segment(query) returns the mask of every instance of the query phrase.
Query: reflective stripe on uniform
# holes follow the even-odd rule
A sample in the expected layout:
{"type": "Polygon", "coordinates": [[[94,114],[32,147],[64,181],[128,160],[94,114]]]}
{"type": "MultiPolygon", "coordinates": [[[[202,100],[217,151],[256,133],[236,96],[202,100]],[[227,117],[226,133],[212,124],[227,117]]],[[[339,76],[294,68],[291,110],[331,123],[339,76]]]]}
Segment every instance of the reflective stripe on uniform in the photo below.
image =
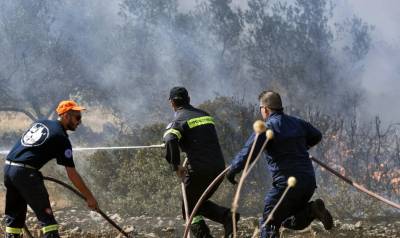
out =
{"type": "Polygon", "coordinates": [[[198,215],[196,216],[192,219],[192,220],[191,224],[195,224],[201,222],[203,219],[204,221],[203,216],[199,215],[198,215]]]}
{"type": "Polygon", "coordinates": [[[210,116],[205,116],[201,117],[193,118],[187,121],[189,128],[193,128],[199,126],[207,124],[214,124],[214,119],[210,116]]]}
{"type": "Polygon", "coordinates": [[[18,228],[6,227],[6,233],[13,234],[22,234],[23,232],[22,228],[18,228]]]}
{"type": "Polygon", "coordinates": [[[168,130],[164,133],[163,137],[166,137],[167,134],[171,133],[177,136],[178,137],[178,141],[182,136],[181,133],[177,130],[172,128],[168,130]]]}
{"type": "Polygon", "coordinates": [[[52,231],[58,230],[58,225],[56,224],[52,224],[54,225],[49,225],[42,228],[42,231],[44,234],[52,231]]]}

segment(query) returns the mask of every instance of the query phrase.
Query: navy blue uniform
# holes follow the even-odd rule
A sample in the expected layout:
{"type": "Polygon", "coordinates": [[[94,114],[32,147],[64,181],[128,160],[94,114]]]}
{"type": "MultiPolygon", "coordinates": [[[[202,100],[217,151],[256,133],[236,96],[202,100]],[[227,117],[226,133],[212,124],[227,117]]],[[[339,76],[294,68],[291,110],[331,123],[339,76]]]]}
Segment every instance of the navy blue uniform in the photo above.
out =
{"type": "MultiPolygon", "coordinates": [[[[268,165],[268,169],[272,176],[273,180],[272,188],[268,192],[265,198],[265,205],[263,213],[263,217],[260,222],[262,225],[265,221],[287,186],[287,179],[291,176],[297,177],[297,184],[295,188],[291,189],[274,215],[272,222],[261,232],[261,237],[272,237],[273,231],[278,229],[282,225],[291,229],[303,229],[309,225],[313,219],[310,213],[310,205],[309,201],[314,192],[316,185],[314,169],[307,150],[318,143],[322,138],[322,134],[309,123],[297,118],[286,115],[282,112],[272,112],[266,122],[266,127],[274,131],[274,138],[269,141],[264,154],[268,165]]],[[[254,132],[246,142],[244,147],[235,157],[231,165],[231,171],[238,173],[243,169],[255,137],[254,132]]],[[[262,133],[256,143],[256,145],[252,160],[257,154],[265,140],[265,133],[262,133]]]]}
{"type": "MultiPolygon", "coordinates": [[[[180,149],[185,152],[188,159],[188,172],[184,180],[189,208],[189,213],[191,213],[199,198],[209,185],[225,168],[225,164],[222,152],[219,144],[216,130],[214,124],[214,119],[207,113],[190,105],[186,105],[178,109],[173,120],[168,126],[164,135],[164,139],[167,149],[166,160],[176,169],[180,163],[180,149]]],[[[205,201],[198,211],[198,215],[202,215],[212,220],[220,223],[224,223],[225,219],[229,212],[228,208],[222,207],[208,200],[216,190],[219,185],[218,183],[209,194],[205,201]]],[[[184,216],[184,209],[182,205],[183,215],[184,216]]]]}
{"type": "Polygon", "coordinates": [[[29,130],[25,132],[9,153],[6,159],[6,164],[4,170],[4,183],[7,189],[5,213],[6,217],[6,233],[21,234],[25,222],[27,207],[28,204],[35,213],[41,225],[45,237],[57,231],[58,227],[57,223],[54,218],[50,205],[48,193],[44,185],[42,174],[38,170],[51,159],[55,158],[58,164],[70,167],[75,167],[73,159],[71,145],[67,133],[58,121],[48,120],[40,120],[32,124],[29,130]]]}

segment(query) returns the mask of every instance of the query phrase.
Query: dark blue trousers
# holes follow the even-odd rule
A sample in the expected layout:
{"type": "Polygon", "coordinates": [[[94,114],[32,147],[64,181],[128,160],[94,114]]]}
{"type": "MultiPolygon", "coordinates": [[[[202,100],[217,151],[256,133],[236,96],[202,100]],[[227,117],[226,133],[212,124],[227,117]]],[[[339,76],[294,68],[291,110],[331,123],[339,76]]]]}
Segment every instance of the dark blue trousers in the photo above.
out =
{"type": "Polygon", "coordinates": [[[35,213],[41,226],[45,237],[49,234],[57,232],[58,227],[51,208],[49,200],[49,196],[44,184],[42,175],[38,170],[10,165],[5,165],[4,172],[4,183],[7,190],[6,193],[6,204],[5,208],[6,224],[6,230],[13,232],[23,228],[25,222],[27,209],[27,205],[29,205],[35,213]]]}
{"type": "MultiPolygon", "coordinates": [[[[274,238],[279,237],[279,229],[282,225],[286,228],[297,230],[301,230],[309,226],[313,219],[311,212],[310,201],[315,189],[315,178],[311,176],[295,176],[297,179],[297,185],[289,190],[285,198],[275,212],[272,220],[268,225],[261,230],[261,238],[274,238]]],[[[264,223],[282,195],[287,185],[287,178],[282,178],[274,181],[271,189],[267,193],[264,201],[265,203],[262,220],[260,218],[260,225],[264,223]]]]}

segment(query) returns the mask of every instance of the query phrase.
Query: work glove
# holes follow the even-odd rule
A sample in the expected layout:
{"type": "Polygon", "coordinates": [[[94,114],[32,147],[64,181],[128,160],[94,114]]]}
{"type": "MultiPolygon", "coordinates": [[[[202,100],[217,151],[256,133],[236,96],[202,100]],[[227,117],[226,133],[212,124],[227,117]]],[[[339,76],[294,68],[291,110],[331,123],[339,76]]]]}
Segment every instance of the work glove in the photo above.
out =
{"type": "Polygon", "coordinates": [[[235,179],[236,172],[234,172],[234,171],[230,169],[227,173],[226,176],[226,177],[230,183],[234,184],[233,185],[237,184],[237,181],[235,179]]]}

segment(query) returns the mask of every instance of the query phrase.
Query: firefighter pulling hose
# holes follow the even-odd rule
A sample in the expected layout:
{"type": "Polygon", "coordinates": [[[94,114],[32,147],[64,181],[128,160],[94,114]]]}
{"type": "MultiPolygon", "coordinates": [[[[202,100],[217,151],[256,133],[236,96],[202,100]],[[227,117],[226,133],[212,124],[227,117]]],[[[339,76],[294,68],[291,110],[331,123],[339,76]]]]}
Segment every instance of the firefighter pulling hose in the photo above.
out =
{"type": "Polygon", "coordinates": [[[333,220],[328,210],[326,209],[322,200],[309,201],[314,192],[316,185],[314,169],[308,155],[308,149],[317,144],[322,139],[322,134],[314,127],[309,123],[297,118],[284,114],[280,95],[272,91],[264,91],[259,95],[260,111],[262,117],[265,121],[266,128],[273,131],[273,138],[264,148],[263,144],[267,140],[266,133],[260,134],[259,139],[255,141],[256,133],[253,133],[249,138],[242,149],[233,160],[229,171],[226,176],[231,183],[236,184],[235,175],[241,171],[244,167],[251,150],[252,144],[255,143],[253,155],[263,152],[265,153],[269,171],[272,176],[273,182],[272,186],[266,195],[263,215],[260,221],[261,238],[278,238],[280,235],[279,230],[281,226],[291,229],[300,230],[305,228],[315,219],[319,219],[327,230],[333,228],[333,220]],[[287,192],[287,194],[275,211],[273,210],[288,185],[287,182],[288,178],[293,176],[297,178],[297,186],[287,192]],[[273,211],[273,217],[269,221],[268,218],[273,211]],[[268,220],[268,224],[262,225],[268,220]]]}
{"type": "Polygon", "coordinates": [[[43,237],[50,238],[59,238],[58,225],[53,214],[50,204],[48,194],[43,180],[43,176],[39,170],[43,166],[51,159],[56,158],[57,164],[65,166],[66,172],[70,180],[78,190],[82,193],[86,200],[88,207],[93,210],[98,210],[98,205],[96,199],[88,188],[75,168],[72,151],[72,147],[67,134],[68,130],[74,131],[81,122],[81,111],[86,110],[75,102],[70,100],[60,102],[56,110],[59,117],[58,120],[41,120],[34,122],[30,128],[24,133],[6,157],[4,172],[4,182],[6,189],[5,220],[6,224],[6,238],[18,238],[22,236],[22,231],[25,221],[28,204],[35,213],[42,228],[43,237]]]}
{"type": "MultiPolygon", "coordinates": [[[[25,226],[25,220],[28,204],[34,211],[42,228],[43,237],[50,238],[59,238],[58,225],[55,219],[51,208],[47,191],[43,180],[46,179],[57,183],[72,191],[87,202],[89,208],[96,211],[112,225],[128,238],[128,235],[100,209],[95,198],[87,187],[79,174],[75,169],[75,165],[73,160],[72,147],[67,134],[68,130],[74,131],[81,122],[81,111],[86,110],[75,102],[70,100],[66,100],[59,103],[56,111],[59,116],[58,120],[40,120],[33,123],[29,130],[26,131],[8,154],[6,158],[4,172],[4,183],[6,187],[6,207],[5,205],[6,238],[21,238],[24,228],[28,237],[32,236],[25,226]],[[58,164],[65,166],[67,174],[69,178],[79,192],[67,184],[50,177],[44,177],[39,170],[44,165],[53,158],[56,158],[58,164]]],[[[151,145],[146,146],[106,147],[81,148],[77,150],[117,149],[160,148],[165,145],[151,145]]]]}
{"type": "MultiPolygon", "coordinates": [[[[169,100],[172,108],[175,114],[173,121],[168,125],[164,134],[164,139],[166,146],[166,159],[179,178],[183,179],[186,191],[189,213],[193,219],[190,224],[191,235],[196,238],[205,238],[212,237],[209,229],[204,220],[203,216],[224,225],[225,237],[229,237],[232,232],[231,212],[229,208],[220,206],[209,200],[223,180],[217,180],[214,185],[205,198],[198,211],[194,215],[193,212],[196,204],[210,183],[223,172],[225,168],[225,164],[214,123],[214,119],[206,112],[196,108],[190,104],[190,98],[186,89],[182,87],[175,87],[170,90],[169,100]],[[186,153],[188,161],[187,169],[180,165],[180,150],[186,153]]],[[[185,217],[185,210],[182,206],[182,216],[185,217]]]]}

